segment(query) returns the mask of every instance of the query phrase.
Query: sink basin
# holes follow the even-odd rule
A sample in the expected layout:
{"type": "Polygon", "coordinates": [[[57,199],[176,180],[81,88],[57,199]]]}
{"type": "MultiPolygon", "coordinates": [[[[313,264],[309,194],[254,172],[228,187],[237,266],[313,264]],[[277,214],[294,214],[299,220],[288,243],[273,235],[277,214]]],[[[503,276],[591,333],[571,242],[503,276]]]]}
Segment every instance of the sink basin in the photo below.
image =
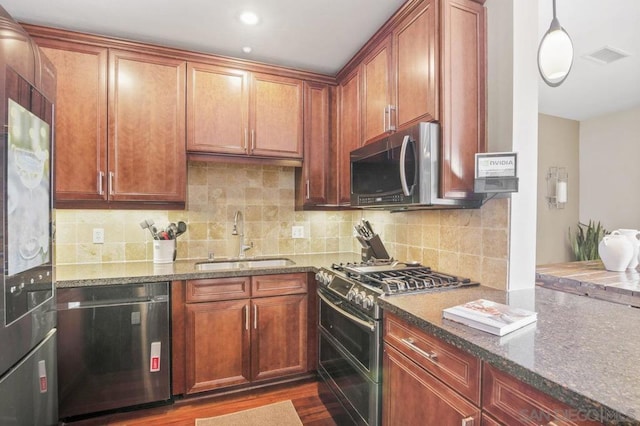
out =
{"type": "Polygon", "coordinates": [[[279,267],[294,265],[295,262],[286,258],[273,258],[269,259],[247,259],[225,260],[202,262],[195,265],[196,269],[202,271],[211,271],[235,269],[241,269],[279,267]]]}

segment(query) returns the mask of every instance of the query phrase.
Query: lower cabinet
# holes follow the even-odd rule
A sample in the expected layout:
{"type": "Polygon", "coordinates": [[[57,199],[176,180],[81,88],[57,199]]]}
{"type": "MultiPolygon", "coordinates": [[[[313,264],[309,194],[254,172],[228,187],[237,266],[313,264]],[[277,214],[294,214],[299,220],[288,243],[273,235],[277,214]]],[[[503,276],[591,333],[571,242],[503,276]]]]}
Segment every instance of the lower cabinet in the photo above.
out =
{"type": "Polygon", "coordinates": [[[601,423],[586,419],[584,414],[485,362],[481,362],[478,358],[423,331],[392,314],[385,313],[384,326],[383,387],[383,425],[459,425],[463,426],[572,425],[600,425],[601,423]]]}
{"type": "Polygon", "coordinates": [[[415,424],[476,426],[480,424],[479,392],[480,386],[480,360],[432,336],[426,334],[397,317],[385,314],[384,326],[383,383],[383,399],[382,416],[384,425],[411,425],[415,424]]]}
{"type": "Polygon", "coordinates": [[[181,393],[190,394],[233,386],[246,385],[308,372],[307,354],[308,302],[306,273],[196,280],[187,281],[185,285],[184,310],[184,350],[175,339],[180,333],[174,333],[174,363],[184,362],[184,392],[174,390],[174,394],[181,393]]]}

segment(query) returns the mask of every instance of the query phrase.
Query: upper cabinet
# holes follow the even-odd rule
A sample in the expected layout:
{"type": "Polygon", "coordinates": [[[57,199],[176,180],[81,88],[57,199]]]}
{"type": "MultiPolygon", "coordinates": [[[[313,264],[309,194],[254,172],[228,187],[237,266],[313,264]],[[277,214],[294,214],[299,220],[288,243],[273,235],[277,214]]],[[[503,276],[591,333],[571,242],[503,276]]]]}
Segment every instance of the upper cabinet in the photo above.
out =
{"type": "Polygon", "coordinates": [[[486,45],[484,0],[409,0],[373,37],[338,75],[339,90],[339,133],[335,171],[338,176],[337,188],[339,203],[349,202],[348,151],[388,134],[403,129],[420,121],[437,121],[441,122],[440,197],[462,199],[478,197],[473,193],[475,154],[486,150],[485,122],[486,118],[486,45]],[[359,77],[358,88],[352,86],[359,77]]]}
{"type": "Polygon", "coordinates": [[[55,186],[55,204],[56,208],[75,207],[124,208],[128,207],[161,205],[169,208],[183,207],[186,200],[185,99],[186,62],[156,55],[115,49],[93,43],[86,43],[60,36],[49,37],[36,34],[34,38],[57,71],[55,186]]]}
{"type": "Polygon", "coordinates": [[[485,9],[481,3],[468,0],[445,0],[441,14],[442,29],[441,37],[441,101],[442,144],[441,157],[441,195],[446,198],[469,198],[474,196],[475,154],[486,151],[486,20],[485,9]]]}
{"type": "Polygon", "coordinates": [[[115,201],[158,201],[184,203],[186,199],[185,107],[185,92],[186,62],[181,60],[134,52],[110,50],[109,67],[108,158],[107,186],[109,199],[115,201]]]}
{"type": "Polygon", "coordinates": [[[57,84],[57,111],[55,128],[56,142],[55,169],[56,173],[55,186],[56,203],[73,200],[106,200],[106,194],[104,190],[104,177],[107,167],[107,71],[108,49],[94,46],[40,38],[36,38],[37,43],[53,63],[58,73],[57,84]]]}
{"type": "Polygon", "coordinates": [[[189,63],[187,85],[187,149],[191,153],[280,158],[302,160],[303,152],[303,82],[299,79],[260,73],[256,73],[204,63],[189,63]]]}

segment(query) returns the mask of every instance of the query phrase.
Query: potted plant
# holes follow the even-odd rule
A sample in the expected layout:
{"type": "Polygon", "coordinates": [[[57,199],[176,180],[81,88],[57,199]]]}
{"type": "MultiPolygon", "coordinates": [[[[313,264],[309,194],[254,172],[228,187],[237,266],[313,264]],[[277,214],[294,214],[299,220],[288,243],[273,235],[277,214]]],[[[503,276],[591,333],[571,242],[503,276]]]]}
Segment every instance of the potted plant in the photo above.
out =
{"type": "Polygon", "coordinates": [[[608,232],[602,226],[599,221],[597,222],[590,220],[588,224],[580,222],[579,221],[575,235],[573,235],[569,227],[569,239],[573,251],[577,261],[595,260],[599,260],[598,247],[599,243],[608,232]]]}

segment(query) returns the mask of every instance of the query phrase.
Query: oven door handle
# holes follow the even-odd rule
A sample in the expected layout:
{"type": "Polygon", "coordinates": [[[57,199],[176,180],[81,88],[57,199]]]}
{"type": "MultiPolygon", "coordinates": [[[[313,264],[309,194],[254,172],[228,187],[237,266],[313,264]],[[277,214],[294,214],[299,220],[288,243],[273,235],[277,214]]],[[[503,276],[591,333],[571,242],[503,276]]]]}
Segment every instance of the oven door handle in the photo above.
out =
{"type": "Polygon", "coordinates": [[[336,305],[328,299],[325,296],[318,292],[318,296],[326,303],[331,307],[337,312],[355,322],[367,328],[371,331],[375,331],[375,324],[363,320],[341,309],[336,305]]]}

